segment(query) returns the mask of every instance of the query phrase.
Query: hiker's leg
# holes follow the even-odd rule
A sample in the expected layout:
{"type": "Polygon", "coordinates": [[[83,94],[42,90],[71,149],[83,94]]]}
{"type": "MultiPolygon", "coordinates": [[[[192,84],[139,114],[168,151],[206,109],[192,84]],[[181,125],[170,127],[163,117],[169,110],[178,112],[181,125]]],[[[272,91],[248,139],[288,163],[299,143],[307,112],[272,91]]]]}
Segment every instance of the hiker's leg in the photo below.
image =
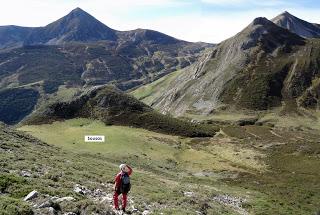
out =
{"type": "Polygon", "coordinates": [[[119,208],[118,197],[118,193],[116,192],[114,192],[113,198],[114,204],[114,206],[117,210],[119,208]]]}
{"type": "Polygon", "coordinates": [[[122,196],[123,201],[122,206],[125,210],[127,203],[127,194],[123,193],[122,196]]]}

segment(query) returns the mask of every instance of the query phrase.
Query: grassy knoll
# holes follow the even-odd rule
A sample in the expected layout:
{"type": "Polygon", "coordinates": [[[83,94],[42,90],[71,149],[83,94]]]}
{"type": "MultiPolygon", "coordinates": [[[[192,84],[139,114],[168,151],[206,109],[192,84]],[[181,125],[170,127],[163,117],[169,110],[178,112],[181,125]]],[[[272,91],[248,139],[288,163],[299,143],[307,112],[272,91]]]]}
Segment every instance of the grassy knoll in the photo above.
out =
{"type": "Polygon", "coordinates": [[[78,118],[76,117],[96,119],[102,121],[108,125],[112,125],[131,126],[167,134],[191,137],[212,137],[218,129],[213,126],[200,125],[181,120],[165,115],[159,113],[135,98],[120,91],[111,86],[103,86],[103,87],[87,90],[80,95],[68,101],[63,102],[59,101],[47,106],[45,106],[31,114],[23,123],[26,124],[44,124],[60,120],[78,118]]]}

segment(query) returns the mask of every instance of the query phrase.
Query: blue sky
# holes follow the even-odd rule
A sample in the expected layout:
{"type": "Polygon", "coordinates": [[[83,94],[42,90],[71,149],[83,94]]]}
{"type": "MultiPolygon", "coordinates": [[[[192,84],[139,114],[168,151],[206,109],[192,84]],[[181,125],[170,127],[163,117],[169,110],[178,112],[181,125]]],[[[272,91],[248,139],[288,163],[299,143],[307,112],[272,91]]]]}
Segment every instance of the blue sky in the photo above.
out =
{"type": "Polygon", "coordinates": [[[128,30],[138,28],[147,28],[157,30],[184,40],[193,41],[200,41],[217,43],[234,35],[246,26],[256,17],[262,16],[270,19],[286,10],[295,15],[308,21],[320,23],[320,0],[261,0],[257,1],[253,0],[26,0],[3,0],[0,9],[0,25],[6,25],[11,24],[27,26],[43,26],[65,15],[74,8],[79,7],[85,10],[110,27],[119,30],[128,30]]]}

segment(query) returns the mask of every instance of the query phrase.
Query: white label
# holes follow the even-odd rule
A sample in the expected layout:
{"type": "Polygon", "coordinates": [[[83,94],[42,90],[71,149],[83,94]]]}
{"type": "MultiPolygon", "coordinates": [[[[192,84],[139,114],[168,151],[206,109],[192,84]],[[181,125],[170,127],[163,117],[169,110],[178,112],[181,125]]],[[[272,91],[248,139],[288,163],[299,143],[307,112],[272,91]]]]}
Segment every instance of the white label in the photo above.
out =
{"type": "Polygon", "coordinates": [[[101,135],[86,135],[85,138],[85,142],[105,142],[105,136],[101,135]]]}

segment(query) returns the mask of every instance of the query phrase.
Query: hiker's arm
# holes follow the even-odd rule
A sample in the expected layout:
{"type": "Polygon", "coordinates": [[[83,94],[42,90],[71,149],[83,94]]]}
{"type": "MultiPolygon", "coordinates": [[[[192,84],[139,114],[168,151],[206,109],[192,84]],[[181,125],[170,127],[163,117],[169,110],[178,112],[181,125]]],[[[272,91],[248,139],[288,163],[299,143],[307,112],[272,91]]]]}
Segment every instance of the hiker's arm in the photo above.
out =
{"type": "Polygon", "coordinates": [[[114,187],[115,192],[116,191],[120,184],[120,175],[118,175],[116,176],[114,182],[115,180],[114,187]]]}
{"type": "Polygon", "coordinates": [[[129,169],[128,174],[129,175],[131,175],[133,171],[131,167],[127,165],[128,169],[129,169]]]}
{"type": "Polygon", "coordinates": [[[115,181],[113,188],[114,191],[118,190],[117,189],[117,183],[115,181]]]}

